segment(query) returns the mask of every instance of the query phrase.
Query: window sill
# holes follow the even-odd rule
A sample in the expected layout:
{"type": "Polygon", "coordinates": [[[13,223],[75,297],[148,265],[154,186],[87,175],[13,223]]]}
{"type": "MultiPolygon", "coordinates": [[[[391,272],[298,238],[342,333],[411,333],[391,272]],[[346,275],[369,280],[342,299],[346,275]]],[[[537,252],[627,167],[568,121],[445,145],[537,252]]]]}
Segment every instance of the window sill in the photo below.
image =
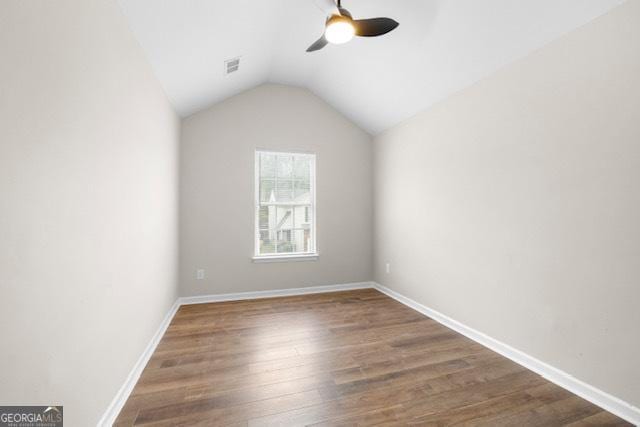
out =
{"type": "Polygon", "coordinates": [[[266,256],[254,256],[251,260],[255,263],[264,263],[287,262],[293,262],[316,261],[320,258],[318,253],[312,253],[310,254],[284,255],[266,256]]]}

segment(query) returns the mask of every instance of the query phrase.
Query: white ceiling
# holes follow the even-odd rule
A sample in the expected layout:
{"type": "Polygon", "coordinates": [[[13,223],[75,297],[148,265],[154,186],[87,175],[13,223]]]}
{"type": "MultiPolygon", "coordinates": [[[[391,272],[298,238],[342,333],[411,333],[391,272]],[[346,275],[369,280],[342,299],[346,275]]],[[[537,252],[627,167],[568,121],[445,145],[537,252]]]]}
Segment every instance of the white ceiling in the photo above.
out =
{"type": "Polygon", "coordinates": [[[525,55],[554,39],[604,13],[625,0],[343,0],[343,5],[357,18],[388,16],[400,22],[399,28],[386,36],[371,39],[357,38],[345,45],[330,45],[318,52],[306,53],[305,49],[322,34],[325,19],[317,0],[118,0],[176,111],[184,117],[266,81],[306,87],[371,134],[379,133],[493,72],[505,64],[525,55]],[[225,77],[223,64],[225,59],[242,56],[239,72],[225,77]]]}

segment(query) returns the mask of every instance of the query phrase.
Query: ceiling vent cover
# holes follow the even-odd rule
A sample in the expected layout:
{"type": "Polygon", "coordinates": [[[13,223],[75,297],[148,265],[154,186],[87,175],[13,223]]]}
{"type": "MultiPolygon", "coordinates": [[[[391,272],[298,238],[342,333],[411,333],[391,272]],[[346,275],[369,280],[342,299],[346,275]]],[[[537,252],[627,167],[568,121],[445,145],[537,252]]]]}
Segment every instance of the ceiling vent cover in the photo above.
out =
{"type": "Polygon", "coordinates": [[[240,57],[236,57],[225,61],[225,74],[228,75],[232,73],[237,72],[239,69],[240,61],[240,57]]]}

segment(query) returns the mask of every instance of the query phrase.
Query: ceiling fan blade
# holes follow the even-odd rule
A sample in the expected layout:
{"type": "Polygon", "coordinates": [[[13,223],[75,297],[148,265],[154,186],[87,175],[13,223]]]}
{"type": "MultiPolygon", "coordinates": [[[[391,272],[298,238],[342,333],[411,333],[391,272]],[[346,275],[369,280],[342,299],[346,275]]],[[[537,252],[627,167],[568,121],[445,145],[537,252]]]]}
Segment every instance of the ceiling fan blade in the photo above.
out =
{"type": "Polygon", "coordinates": [[[310,52],[311,52],[319,50],[326,46],[328,42],[324,35],[322,37],[315,42],[305,51],[310,52]]]}
{"type": "Polygon", "coordinates": [[[393,30],[398,27],[399,23],[390,18],[371,18],[373,19],[353,20],[353,24],[355,29],[355,35],[363,37],[373,37],[385,34],[393,30]]]}
{"type": "Polygon", "coordinates": [[[333,0],[313,0],[316,5],[319,9],[323,11],[326,16],[330,16],[335,14],[339,14],[338,9],[336,2],[333,0]]]}

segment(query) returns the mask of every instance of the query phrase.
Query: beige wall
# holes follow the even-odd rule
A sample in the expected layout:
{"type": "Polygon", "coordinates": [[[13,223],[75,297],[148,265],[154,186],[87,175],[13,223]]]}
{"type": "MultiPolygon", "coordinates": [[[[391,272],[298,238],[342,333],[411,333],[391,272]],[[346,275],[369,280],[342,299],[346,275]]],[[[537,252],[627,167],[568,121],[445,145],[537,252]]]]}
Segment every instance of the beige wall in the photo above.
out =
{"type": "Polygon", "coordinates": [[[0,9],[0,404],[64,404],[66,426],[87,426],[96,424],[124,381],[176,297],[177,221],[176,209],[178,121],[143,56],[115,2],[98,0],[1,0],[0,9]]]}
{"type": "Polygon", "coordinates": [[[278,85],[264,85],[232,98],[184,120],[182,126],[180,188],[180,274],[181,294],[187,296],[290,288],[371,280],[372,238],[371,138],[306,90],[278,85]],[[319,261],[255,264],[251,260],[254,248],[254,152],[256,148],[313,152],[317,154],[317,216],[319,261]],[[205,269],[206,280],[196,280],[196,269],[205,269]]]}
{"type": "Polygon", "coordinates": [[[628,402],[640,406],[640,190],[640,1],[630,1],[607,15],[571,33],[376,138],[374,151],[375,189],[375,280],[417,301],[538,358],[628,402]],[[385,273],[384,263],[391,262],[390,274],[385,273]]]}

